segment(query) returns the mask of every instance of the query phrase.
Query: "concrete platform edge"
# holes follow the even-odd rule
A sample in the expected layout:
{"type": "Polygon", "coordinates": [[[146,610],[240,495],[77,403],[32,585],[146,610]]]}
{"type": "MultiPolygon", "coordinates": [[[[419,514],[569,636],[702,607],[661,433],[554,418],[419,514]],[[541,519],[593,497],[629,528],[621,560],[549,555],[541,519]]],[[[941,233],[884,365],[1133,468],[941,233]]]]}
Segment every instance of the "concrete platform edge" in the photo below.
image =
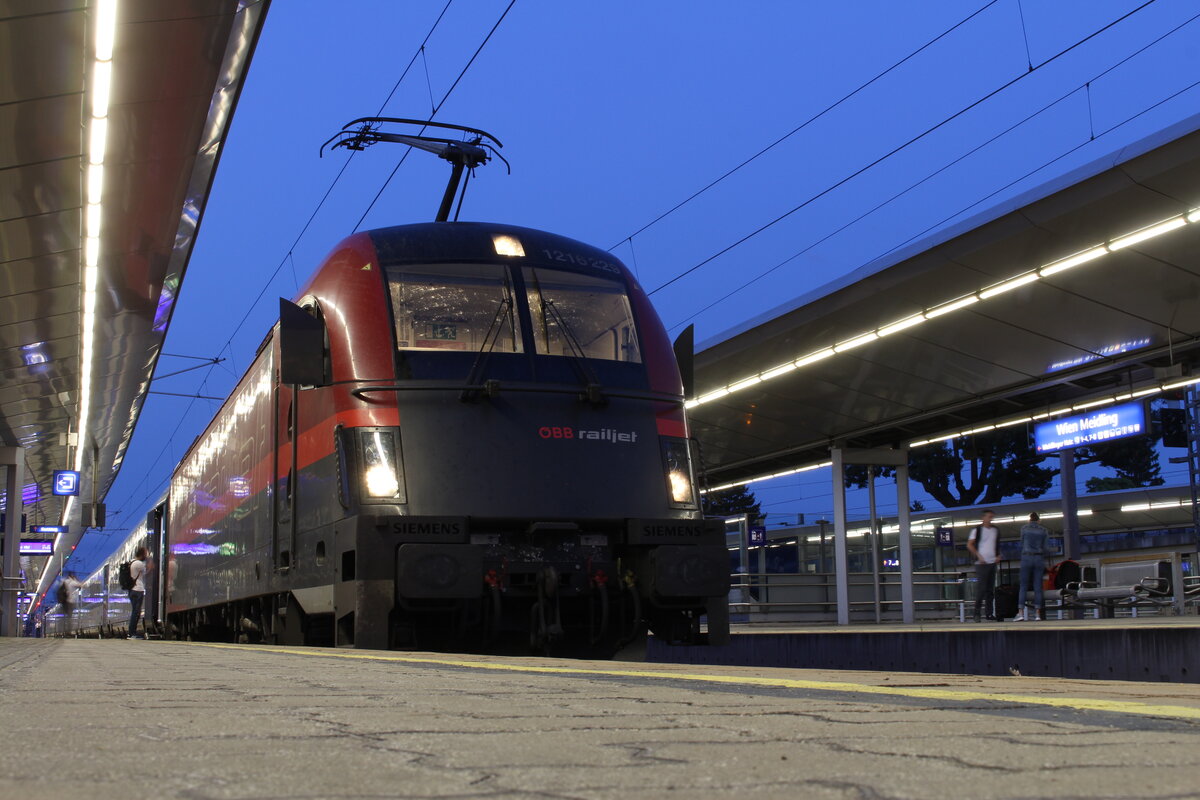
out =
{"type": "Polygon", "coordinates": [[[652,637],[647,644],[646,662],[787,668],[988,675],[1010,675],[1132,681],[1200,683],[1200,668],[1194,667],[1194,654],[1200,651],[1200,627],[1107,628],[1092,630],[1047,628],[1041,629],[998,629],[885,632],[876,631],[857,633],[852,631],[735,633],[728,646],[672,646],[652,637]]]}

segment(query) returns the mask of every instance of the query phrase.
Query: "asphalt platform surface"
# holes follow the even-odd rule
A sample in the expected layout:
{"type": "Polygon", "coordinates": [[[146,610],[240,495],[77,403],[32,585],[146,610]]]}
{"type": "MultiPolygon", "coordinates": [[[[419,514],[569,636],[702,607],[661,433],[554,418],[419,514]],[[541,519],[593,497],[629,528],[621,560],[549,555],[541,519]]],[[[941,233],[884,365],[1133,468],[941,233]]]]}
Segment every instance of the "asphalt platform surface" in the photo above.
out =
{"type": "Polygon", "coordinates": [[[117,640],[17,640],[0,640],[0,798],[99,798],[662,798],[1167,798],[1200,797],[1200,685],[800,670],[510,658],[117,640]]]}

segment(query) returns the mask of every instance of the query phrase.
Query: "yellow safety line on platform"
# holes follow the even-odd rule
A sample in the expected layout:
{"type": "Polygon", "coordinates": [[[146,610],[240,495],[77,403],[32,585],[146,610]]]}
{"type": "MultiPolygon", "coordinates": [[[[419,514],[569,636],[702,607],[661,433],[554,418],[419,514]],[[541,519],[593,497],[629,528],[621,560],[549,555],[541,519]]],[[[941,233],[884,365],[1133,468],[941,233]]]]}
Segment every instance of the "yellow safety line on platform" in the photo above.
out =
{"type": "Polygon", "coordinates": [[[321,650],[311,649],[300,650],[283,647],[190,642],[181,644],[222,649],[249,650],[269,653],[455,667],[505,672],[534,673],[585,677],[594,676],[637,678],[835,692],[882,695],[958,701],[989,701],[1036,705],[1083,710],[1200,720],[1200,708],[1091,698],[1065,697],[1045,697],[1015,694],[930,688],[885,686],[838,681],[824,681],[746,676],[713,675],[622,669],[590,669],[574,667],[558,667],[471,661],[448,658],[419,658],[368,651],[321,650]]]}

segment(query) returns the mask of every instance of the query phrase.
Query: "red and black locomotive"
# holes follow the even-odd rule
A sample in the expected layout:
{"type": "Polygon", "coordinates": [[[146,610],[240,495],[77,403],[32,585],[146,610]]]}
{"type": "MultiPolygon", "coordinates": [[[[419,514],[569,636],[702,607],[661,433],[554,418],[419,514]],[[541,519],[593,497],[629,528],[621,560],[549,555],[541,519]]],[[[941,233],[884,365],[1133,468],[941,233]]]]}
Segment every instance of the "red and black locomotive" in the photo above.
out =
{"type": "Polygon", "coordinates": [[[640,285],[612,254],[560,236],[515,226],[447,221],[463,173],[487,161],[500,143],[482,131],[450,125],[434,126],[474,135],[470,142],[386,132],[383,123],[434,124],[372,117],[349,124],[330,142],[356,150],[385,140],[432,151],[454,166],[436,221],[357,233],[342,241],[320,266],[295,303],[280,300],[280,318],[223,407],[176,468],[166,497],[148,517],[146,540],[159,565],[147,601],[150,625],[169,636],[369,647],[482,647],[517,632],[539,650],[561,641],[606,654],[649,629],[671,642],[724,641],[728,634],[728,573],[723,524],[702,520],[691,455],[680,366],[666,332],[640,285]]]}
{"type": "Polygon", "coordinates": [[[167,569],[161,584],[166,630],[177,635],[368,647],[483,645],[516,630],[540,647],[560,639],[608,652],[648,627],[671,641],[697,641],[705,614],[711,640],[726,636],[728,575],[722,525],[703,521],[699,515],[679,369],[669,339],[645,294],[623,265],[606,252],[538,230],[481,223],[433,222],[358,233],[338,244],[293,305],[282,300],[280,321],[223,407],[177,468],[157,526],[167,569]]]}

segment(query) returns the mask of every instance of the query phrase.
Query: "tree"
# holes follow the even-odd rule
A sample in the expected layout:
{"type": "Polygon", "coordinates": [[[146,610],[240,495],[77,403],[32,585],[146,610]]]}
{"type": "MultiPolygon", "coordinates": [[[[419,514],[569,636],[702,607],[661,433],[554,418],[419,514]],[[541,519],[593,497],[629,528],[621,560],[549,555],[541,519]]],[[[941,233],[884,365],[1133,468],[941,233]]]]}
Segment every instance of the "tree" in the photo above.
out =
{"type": "MultiPolygon", "coordinates": [[[[1040,497],[1052,486],[1054,477],[1059,474],[1058,458],[1036,454],[1026,429],[1016,427],[953,440],[910,451],[909,475],[944,507],[995,504],[1018,495],[1028,500],[1040,497]],[[1050,458],[1054,458],[1052,467],[1042,466],[1050,458]]],[[[1087,483],[1088,492],[1162,484],[1154,436],[1143,436],[1076,449],[1076,467],[1094,463],[1117,471],[1116,478],[1092,478],[1087,483]]],[[[845,483],[849,487],[865,488],[867,482],[867,467],[855,466],[846,469],[845,483]]],[[[895,469],[876,467],[877,474],[882,477],[893,477],[895,469]]]]}
{"type": "Polygon", "coordinates": [[[1087,480],[1086,487],[1088,492],[1111,491],[1161,485],[1165,482],[1161,475],[1158,453],[1154,447],[1154,437],[1144,436],[1110,442],[1092,449],[1097,457],[1095,462],[1104,467],[1115,469],[1115,477],[1094,477],[1087,480]]]}
{"type": "Polygon", "coordinates": [[[760,505],[751,491],[744,485],[717,492],[710,492],[703,495],[703,511],[706,516],[714,516],[728,517],[746,514],[752,522],[761,516],[760,505]]]}

